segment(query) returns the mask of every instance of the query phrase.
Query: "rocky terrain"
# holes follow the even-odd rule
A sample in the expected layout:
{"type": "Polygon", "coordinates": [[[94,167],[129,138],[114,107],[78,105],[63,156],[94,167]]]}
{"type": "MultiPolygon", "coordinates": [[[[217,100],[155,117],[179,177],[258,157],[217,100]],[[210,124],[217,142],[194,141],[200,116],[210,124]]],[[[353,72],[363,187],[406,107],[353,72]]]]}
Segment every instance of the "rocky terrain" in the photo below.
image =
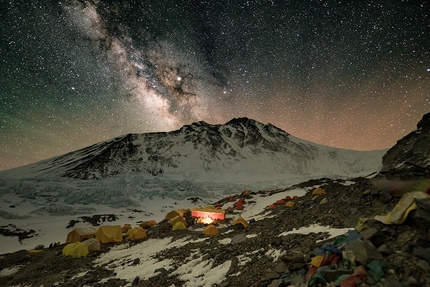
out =
{"type": "MultiPolygon", "coordinates": [[[[147,230],[147,238],[127,243],[129,248],[137,245],[143,248],[152,248],[145,244],[150,240],[161,240],[171,236],[173,241],[187,239],[190,243],[155,253],[154,258],[159,260],[172,259],[173,264],[179,264],[190,255],[190,250],[199,250],[203,257],[211,259],[214,267],[231,260],[230,267],[223,282],[212,286],[262,286],[269,287],[292,286],[390,287],[413,286],[430,286],[430,198],[415,199],[416,207],[407,214],[405,221],[389,225],[374,219],[376,215],[387,219],[386,214],[397,209],[402,198],[411,192],[430,193],[430,152],[426,144],[430,130],[430,117],[428,113],[417,126],[417,130],[399,141],[384,157],[384,169],[377,174],[346,180],[324,178],[312,180],[293,186],[285,187],[282,191],[299,187],[311,189],[319,185],[327,194],[313,195],[311,191],[296,200],[293,208],[282,205],[270,210],[273,216],[250,223],[247,228],[239,228],[230,221],[220,234],[201,241],[188,239],[207,238],[202,234],[183,230],[173,231],[166,220],[147,230]],[[312,233],[304,235],[282,233],[314,224],[338,228],[351,228],[346,234],[331,239],[327,232],[312,233]],[[282,251],[276,260],[267,252],[274,248],[282,251]],[[219,243],[228,238],[228,245],[219,243]],[[247,260],[243,259],[246,253],[247,260]],[[245,236],[253,234],[258,236],[245,236]]],[[[145,278],[135,277],[132,283],[115,277],[115,266],[123,264],[125,268],[140,265],[140,258],[127,262],[93,263],[101,256],[113,248],[114,244],[103,244],[101,250],[92,252],[84,258],[64,257],[61,251],[64,245],[45,248],[40,253],[30,253],[24,250],[0,256],[1,286],[126,286],[185,286],[179,275],[172,274],[166,269],[156,270],[158,274],[145,278]],[[9,275],[2,270],[12,270],[18,266],[20,271],[9,275]]],[[[235,195],[245,199],[245,205],[261,194],[255,192],[248,195],[235,195]]],[[[268,192],[265,196],[270,196],[282,189],[268,192]]]]}
{"type": "MultiPolygon", "coordinates": [[[[430,248],[429,219],[410,215],[404,224],[397,225],[385,225],[372,219],[374,215],[383,215],[394,207],[404,193],[402,190],[378,189],[366,178],[357,178],[350,181],[355,183],[351,185],[343,185],[342,181],[327,179],[314,180],[300,184],[300,187],[320,185],[328,194],[315,197],[310,193],[298,199],[296,205],[292,208],[283,206],[273,209],[274,217],[257,221],[242,229],[227,233],[223,229],[220,234],[202,242],[189,244],[167,252],[160,252],[156,257],[165,258],[174,258],[176,262],[188,256],[190,249],[199,248],[204,256],[214,259],[214,265],[221,264],[227,260],[233,261],[228,274],[241,274],[234,276],[228,276],[220,286],[307,286],[326,286],[324,280],[328,283],[337,279],[340,275],[358,272],[348,260],[339,256],[336,264],[328,264],[319,281],[311,280],[310,275],[313,269],[310,264],[312,259],[316,256],[316,250],[325,244],[335,242],[336,238],[329,238],[325,232],[305,235],[293,234],[278,236],[282,232],[316,223],[327,226],[355,228],[361,218],[369,218],[366,223],[367,229],[360,231],[360,248],[354,249],[357,268],[362,267],[366,273],[357,285],[339,285],[347,286],[430,286],[430,248]],[[286,252],[276,261],[265,255],[268,249],[274,246],[286,252]],[[382,275],[374,273],[368,264],[374,261],[380,262],[382,275]],[[253,253],[252,261],[241,264],[239,255],[253,253]],[[232,239],[229,245],[220,245],[217,241],[228,237],[232,239]],[[245,234],[258,234],[258,236],[244,240],[245,234]]],[[[41,253],[31,254],[24,250],[10,254],[3,255],[0,260],[0,269],[22,266],[17,274],[0,278],[0,285],[5,286],[52,286],[55,282],[57,286],[124,286],[128,282],[118,279],[101,280],[114,276],[113,271],[106,266],[95,267],[93,262],[100,254],[108,251],[113,245],[102,245],[102,250],[90,253],[86,258],[77,258],[65,257],[60,253],[64,245],[44,249],[41,253]],[[84,276],[72,278],[85,270],[89,270],[84,276]]],[[[145,242],[151,238],[161,238],[173,236],[175,240],[191,235],[187,230],[172,231],[167,220],[147,230],[148,237],[130,244],[140,244],[146,249],[145,242]]],[[[166,269],[159,274],[147,280],[134,279],[133,286],[184,286],[177,276],[170,276],[166,269]]],[[[250,194],[245,200],[251,200],[256,195],[250,194]]],[[[347,244],[339,247],[344,250],[347,244]]],[[[193,234],[197,237],[205,235],[193,234]]]]}

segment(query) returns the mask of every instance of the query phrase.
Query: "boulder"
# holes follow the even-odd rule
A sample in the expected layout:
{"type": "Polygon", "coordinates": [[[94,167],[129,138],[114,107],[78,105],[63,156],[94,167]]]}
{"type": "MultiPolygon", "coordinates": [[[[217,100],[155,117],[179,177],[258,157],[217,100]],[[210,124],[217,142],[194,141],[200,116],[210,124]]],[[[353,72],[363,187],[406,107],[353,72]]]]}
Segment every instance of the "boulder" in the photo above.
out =
{"type": "Polygon", "coordinates": [[[357,241],[359,242],[354,242],[345,246],[346,251],[352,251],[356,260],[363,265],[366,265],[369,261],[373,259],[381,260],[384,258],[383,257],[372,243],[368,241],[357,241]]]}

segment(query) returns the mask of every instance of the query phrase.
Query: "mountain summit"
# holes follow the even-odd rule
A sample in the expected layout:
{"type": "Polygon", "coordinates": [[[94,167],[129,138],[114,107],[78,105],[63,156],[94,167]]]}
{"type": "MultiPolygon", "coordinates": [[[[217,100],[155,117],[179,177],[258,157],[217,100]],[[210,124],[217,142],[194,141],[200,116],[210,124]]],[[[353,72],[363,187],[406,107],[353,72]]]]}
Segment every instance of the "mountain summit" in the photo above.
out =
{"type": "Polygon", "coordinates": [[[294,178],[298,177],[349,176],[376,171],[382,166],[381,159],[385,151],[354,151],[329,147],[302,140],[291,135],[271,124],[265,124],[245,117],[235,118],[224,124],[211,124],[201,121],[186,125],[176,131],[125,135],[56,157],[26,166],[2,172],[1,176],[16,177],[66,177],[86,180],[105,178],[127,173],[139,173],[153,176],[200,181],[249,181],[294,178]]]}

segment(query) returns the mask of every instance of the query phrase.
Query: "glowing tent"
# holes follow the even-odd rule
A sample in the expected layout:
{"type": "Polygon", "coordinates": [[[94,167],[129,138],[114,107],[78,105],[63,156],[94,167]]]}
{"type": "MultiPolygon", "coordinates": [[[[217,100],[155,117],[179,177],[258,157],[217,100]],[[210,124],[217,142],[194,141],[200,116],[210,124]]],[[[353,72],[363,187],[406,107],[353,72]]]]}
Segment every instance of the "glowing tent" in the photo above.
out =
{"type": "Polygon", "coordinates": [[[220,209],[208,208],[193,208],[191,214],[192,217],[201,218],[210,218],[213,220],[225,220],[225,210],[220,209]]]}

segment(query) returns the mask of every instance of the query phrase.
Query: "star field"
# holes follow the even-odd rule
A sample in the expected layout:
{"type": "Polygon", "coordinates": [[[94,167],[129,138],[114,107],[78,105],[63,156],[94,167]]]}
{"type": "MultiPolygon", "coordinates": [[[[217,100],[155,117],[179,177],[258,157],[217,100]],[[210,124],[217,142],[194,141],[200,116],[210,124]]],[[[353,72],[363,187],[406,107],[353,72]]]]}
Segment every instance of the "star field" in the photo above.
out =
{"type": "Polygon", "coordinates": [[[175,130],[186,124],[202,120],[212,124],[224,123],[235,117],[248,117],[264,123],[271,123],[297,137],[321,144],[348,149],[367,150],[390,148],[401,138],[414,129],[422,115],[430,111],[430,4],[426,1],[325,1],[196,1],[175,0],[157,1],[22,1],[1,1],[0,92],[0,171],[58,155],[124,134],[175,130]]]}

